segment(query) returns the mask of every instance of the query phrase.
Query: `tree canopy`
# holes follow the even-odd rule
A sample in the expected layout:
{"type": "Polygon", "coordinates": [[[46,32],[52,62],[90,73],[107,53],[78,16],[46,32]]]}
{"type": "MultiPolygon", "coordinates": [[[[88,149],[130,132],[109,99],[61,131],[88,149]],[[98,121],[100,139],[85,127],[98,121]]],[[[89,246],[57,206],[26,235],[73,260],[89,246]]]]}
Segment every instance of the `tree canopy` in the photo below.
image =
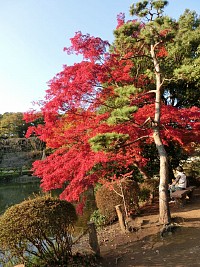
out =
{"type": "Polygon", "coordinates": [[[20,112],[12,113],[7,112],[1,115],[0,116],[0,137],[3,138],[20,138],[24,137],[26,132],[28,128],[28,126],[23,119],[23,113],[20,112]]]}
{"type": "Polygon", "coordinates": [[[5,138],[3,139],[12,138],[24,138],[26,133],[29,126],[35,126],[39,124],[42,124],[43,122],[40,116],[39,117],[39,112],[37,117],[35,120],[28,123],[27,124],[23,118],[23,113],[21,112],[7,112],[3,114],[0,114],[0,138],[5,138]]]}
{"type": "MultiPolygon", "coordinates": [[[[99,38],[77,32],[71,40],[71,47],[63,49],[69,54],[75,53],[83,55],[83,60],[71,66],[67,66],[50,81],[45,100],[42,105],[40,115],[44,121],[44,125],[33,126],[28,129],[27,136],[34,133],[40,137],[54,152],[46,158],[33,164],[33,168],[36,176],[41,177],[41,185],[45,191],[56,188],[64,188],[60,197],[69,201],[79,199],[82,192],[95,183],[105,179],[109,180],[123,173],[133,171],[137,169],[145,178],[149,176],[145,169],[153,157],[146,150],[155,142],[161,162],[166,148],[172,145],[181,147],[186,151],[190,151],[199,140],[199,111],[199,100],[195,99],[199,95],[198,88],[198,65],[200,37],[199,30],[199,20],[196,14],[188,10],[176,21],[162,14],[167,1],[143,1],[131,6],[130,12],[135,18],[126,22],[124,13],[117,16],[117,26],[114,32],[115,38],[113,45],[99,38]]],[[[25,113],[26,122],[30,122],[38,117],[38,112],[25,113]]],[[[164,169],[163,183],[165,194],[168,178],[166,165],[164,169]]]]}

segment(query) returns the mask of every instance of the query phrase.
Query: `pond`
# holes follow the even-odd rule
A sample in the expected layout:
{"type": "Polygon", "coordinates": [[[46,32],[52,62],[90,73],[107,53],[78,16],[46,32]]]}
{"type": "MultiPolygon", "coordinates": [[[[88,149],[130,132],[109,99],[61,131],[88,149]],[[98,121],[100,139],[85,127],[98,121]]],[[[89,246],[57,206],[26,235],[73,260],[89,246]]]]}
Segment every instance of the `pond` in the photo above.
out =
{"type": "Polygon", "coordinates": [[[41,191],[40,187],[39,182],[29,183],[20,183],[8,182],[10,183],[0,184],[0,214],[1,214],[9,207],[15,204],[17,204],[21,202],[26,199],[33,194],[37,194],[41,191]]]}
{"type": "MultiPolygon", "coordinates": [[[[17,182],[0,183],[0,214],[4,213],[7,208],[11,206],[19,203],[31,196],[31,195],[41,193],[42,191],[40,187],[40,183],[38,181],[34,181],[34,182],[21,183],[17,182]]],[[[90,216],[90,215],[95,208],[95,203],[93,193],[92,191],[88,191],[87,194],[87,200],[83,214],[80,216],[78,224],[81,226],[81,221],[84,225],[86,222],[84,221],[88,220],[88,216],[90,216]]],[[[55,196],[59,196],[59,194],[63,191],[61,190],[52,190],[51,193],[55,196]]]]}

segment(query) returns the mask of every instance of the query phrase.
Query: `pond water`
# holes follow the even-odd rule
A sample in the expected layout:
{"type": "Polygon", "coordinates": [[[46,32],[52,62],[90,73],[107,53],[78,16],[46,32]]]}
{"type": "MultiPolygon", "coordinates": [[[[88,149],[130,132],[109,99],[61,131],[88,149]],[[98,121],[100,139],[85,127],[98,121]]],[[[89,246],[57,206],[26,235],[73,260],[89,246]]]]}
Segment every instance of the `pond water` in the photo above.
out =
{"type": "MultiPolygon", "coordinates": [[[[0,184],[0,214],[4,213],[7,208],[11,206],[19,203],[31,196],[31,195],[41,193],[42,191],[40,187],[40,183],[38,182],[19,183],[13,182],[7,182],[9,183],[0,184]]],[[[87,220],[89,218],[87,218],[95,208],[95,203],[93,193],[92,191],[88,191],[87,194],[87,200],[85,208],[83,213],[82,216],[79,216],[79,224],[81,224],[80,222],[87,220]]],[[[52,190],[51,193],[55,196],[59,196],[59,194],[63,191],[61,190],[52,190]]]]}
{"type": "Polygon", "coordinates": [[[1,214],[9,207],[15,204],[17,204],[28,198],[30,196],[35,193],[36,194],[40,192],[41,191],[39,183],[33,182],[35,183],[18,183],[8,182],[10,183],[0,184],[0,214],[1,214]]]}

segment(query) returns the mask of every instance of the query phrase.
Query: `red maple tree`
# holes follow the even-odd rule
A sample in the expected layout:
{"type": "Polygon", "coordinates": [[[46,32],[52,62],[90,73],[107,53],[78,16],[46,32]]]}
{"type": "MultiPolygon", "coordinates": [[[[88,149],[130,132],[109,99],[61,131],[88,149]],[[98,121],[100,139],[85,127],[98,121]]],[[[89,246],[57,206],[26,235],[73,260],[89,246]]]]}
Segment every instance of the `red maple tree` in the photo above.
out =
{"type": "MultiPolygon", "coordinates": [[[[64,188],[60,197],[69,201],[79,201],[82,193],[103,178],[109,179],[125,171],[129,172],[134,165],[142,174],[148,176],[144,171],[147,163],[150,159],[143,156],[143,142],[149,144],[154,143],[152,127],[154,127],[154,115],[155,111],[154,96],[150,89],[154,84],[154,80],[144,72],[144,65],[141,71],[135,72],[138,67],[135,55],[142,56],[147,48],[131,44],[124,47],[123,52],[116,46],[111,47],[107,41],[77,32],[71,40],[71,47],[63,49],[68,53],[80,54],[84,57],[82,61],[71,66],[64,66],[63,70],[54,77],[49,83],[49,88],[46,92],[46,96],[41,108],[41,112],[31,112],[24,115],[26,122],[34,121],[40,115],[45,123],[34,127],[30,127],[27,133],[27,137],[33,133],[46,143],[46,146],[53,149],[53,153],[44,159],[36,161],[33,165],[34,174],[41,178],[41,187],[45,190],[64,188]]],[[[188,109],[180,109],[163,103],[161,108],[160,133],[164,146],[173,140],[184,148],[189,149],[191,143],[199,142],[199,108],[195,107],[188,109]]],[[[169,55],[163,43],[156,48],[158,58],[164,59],[169,55]]],[[[118,30],[125,24],[124,18],[121,14],[118,18],[118,30]]],[[[143,25],[139,25],[132,36],[135,38],[143,27],[143,25]]],[[[169,29],[159,33],[161,37],[165,39],[169,29]]],[[[134,27],[137,21],[127,22],[134,27]]]]}

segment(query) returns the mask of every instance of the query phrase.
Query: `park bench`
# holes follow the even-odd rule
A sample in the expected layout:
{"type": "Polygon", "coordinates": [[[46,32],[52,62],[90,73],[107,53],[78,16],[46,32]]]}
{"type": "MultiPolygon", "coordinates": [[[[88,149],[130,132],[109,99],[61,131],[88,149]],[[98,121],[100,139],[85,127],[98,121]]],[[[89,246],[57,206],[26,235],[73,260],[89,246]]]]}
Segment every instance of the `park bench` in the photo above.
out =
{"type": "Polygon", "coordinates": [[[186,197],[189,197],[187,198],[192,199],[193,197],[194,189],[197,187],[195,186],[190,186],[188,187],[184,190],[178,190],[174,192],[170,195],[172,199],[174,199],[177,206],[179,206],[183,207],[185,205],[186,201],[186,197]]]}

